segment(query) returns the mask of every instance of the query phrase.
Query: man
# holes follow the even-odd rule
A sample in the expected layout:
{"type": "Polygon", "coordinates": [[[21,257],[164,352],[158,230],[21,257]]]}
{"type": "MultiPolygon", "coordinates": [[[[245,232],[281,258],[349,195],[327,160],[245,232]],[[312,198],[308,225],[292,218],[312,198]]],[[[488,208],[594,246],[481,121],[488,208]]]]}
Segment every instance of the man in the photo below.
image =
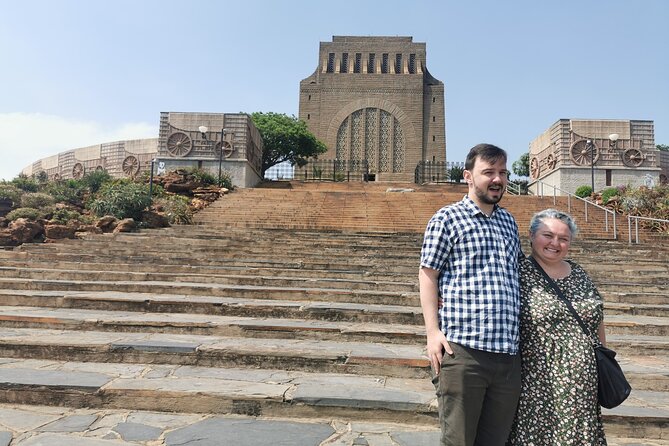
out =
{"type": "Polygon", "coordinates": [[[464,178],[468,184],[468,193],[461,201],[438,210],[428,223],[423,242],[419,275],[420,297],[427,334],[427,354],[435,375],[433,381],[437,390],[442,446],[504,446],[512,424],[520,391],[520,360],[518,352],[519,295],[518,258],[521,253],[517,225],[510,213],[498,206],[507,185],[506,151],[490,144],[479,144],[470,150],[465,163],[464,178]]]}

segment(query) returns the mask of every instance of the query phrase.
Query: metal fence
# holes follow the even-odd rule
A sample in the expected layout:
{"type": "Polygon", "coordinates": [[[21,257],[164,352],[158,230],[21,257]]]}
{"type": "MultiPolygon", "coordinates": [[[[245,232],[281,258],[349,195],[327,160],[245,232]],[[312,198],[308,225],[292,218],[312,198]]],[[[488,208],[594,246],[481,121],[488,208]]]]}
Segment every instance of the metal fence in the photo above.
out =
{"type": "Polygon", "coordinates": [[[455,182],[459,183],[463,176],[464,166],[463,162],[429,161],[420,161],[416,167],[415,172],[415,183],[419,184],[430,183],[438,183],[455,182]]]}
{"type": "Polygon", "coordinates": [[[319,181],[368,181],[369,171],[367,160],[336,160],[314,160],[310,161],[304,166],[295,168],[294,177],[296,179],[319,181]]]}

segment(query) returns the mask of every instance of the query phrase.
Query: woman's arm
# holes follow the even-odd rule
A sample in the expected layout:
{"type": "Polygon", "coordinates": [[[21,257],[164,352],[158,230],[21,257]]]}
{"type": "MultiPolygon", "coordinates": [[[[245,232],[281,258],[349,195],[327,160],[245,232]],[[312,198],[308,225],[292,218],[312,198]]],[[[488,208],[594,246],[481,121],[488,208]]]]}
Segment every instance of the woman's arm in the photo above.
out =
{"type": "Polygon", "coordinates": [[[604,322],[602,322],[599,327],[598,330],[598,337],[601,343],[605,348],[606,346],[606,338],[605,327],[604,322]]]}

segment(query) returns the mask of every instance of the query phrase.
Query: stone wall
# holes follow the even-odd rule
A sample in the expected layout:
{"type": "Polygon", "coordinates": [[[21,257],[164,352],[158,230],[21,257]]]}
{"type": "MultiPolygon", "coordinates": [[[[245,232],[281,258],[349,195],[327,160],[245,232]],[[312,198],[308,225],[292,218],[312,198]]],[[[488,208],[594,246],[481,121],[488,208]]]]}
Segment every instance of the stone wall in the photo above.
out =
{"type": "MultiPolygon", "coordinates": [[[[600,190],[606,187],[621,185],[639,186],[646,184],[658,184],[660,180],[660,152],[656,149],[654,139],[654,125],[652,121],[632,120],[585,120],[561,119],[531,142],[529,148],[531,181],[540,181],[558,188],[564,193],[574,193],[579,186],[591,185],[593,169],[595,178],[595,190],[600,190]],[[619,135],[615,142],[609,137],[613,134],[619,135]]],[[[535,191],[538,189],[530,184],[530,190],[535,191]]]]}
{"type": "Polygon", "coordinates": [[[45,172],[50,180],[79,178],[92,171],[99,170],[106,170],[112,177],[126,177],[135,176],[150,169],[150,161],[156,156],[158,148],[158,138],[118,141],[105,143],[68,150],[36,161],[22,170],[23,174],[30,176],[45,172]]]}

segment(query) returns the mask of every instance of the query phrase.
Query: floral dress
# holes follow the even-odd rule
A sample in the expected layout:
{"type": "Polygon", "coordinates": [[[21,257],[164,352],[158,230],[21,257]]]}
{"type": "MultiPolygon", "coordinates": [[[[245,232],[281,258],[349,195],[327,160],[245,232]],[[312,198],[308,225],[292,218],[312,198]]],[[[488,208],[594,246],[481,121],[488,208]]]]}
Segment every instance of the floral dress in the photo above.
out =
{"type": "Polygon", "coordinates": [[[601,416],[601,410],[597,400],[597,374],[592,340],[596,338],[598,328],[603,319],[603,305],[601,297],[590,279],[580,266],[569,260],[571,271],[569,276],[556,280],[557,285],[572,304],[592,334],[592,338],[586,335],[563,301],[558,298],[551,287],[529,259],[521,261],[521,314],[520,329],[521,335],[522,381],[521,394],[512,430],[507,444],[513,446],[606,445],[601,416]]]}

